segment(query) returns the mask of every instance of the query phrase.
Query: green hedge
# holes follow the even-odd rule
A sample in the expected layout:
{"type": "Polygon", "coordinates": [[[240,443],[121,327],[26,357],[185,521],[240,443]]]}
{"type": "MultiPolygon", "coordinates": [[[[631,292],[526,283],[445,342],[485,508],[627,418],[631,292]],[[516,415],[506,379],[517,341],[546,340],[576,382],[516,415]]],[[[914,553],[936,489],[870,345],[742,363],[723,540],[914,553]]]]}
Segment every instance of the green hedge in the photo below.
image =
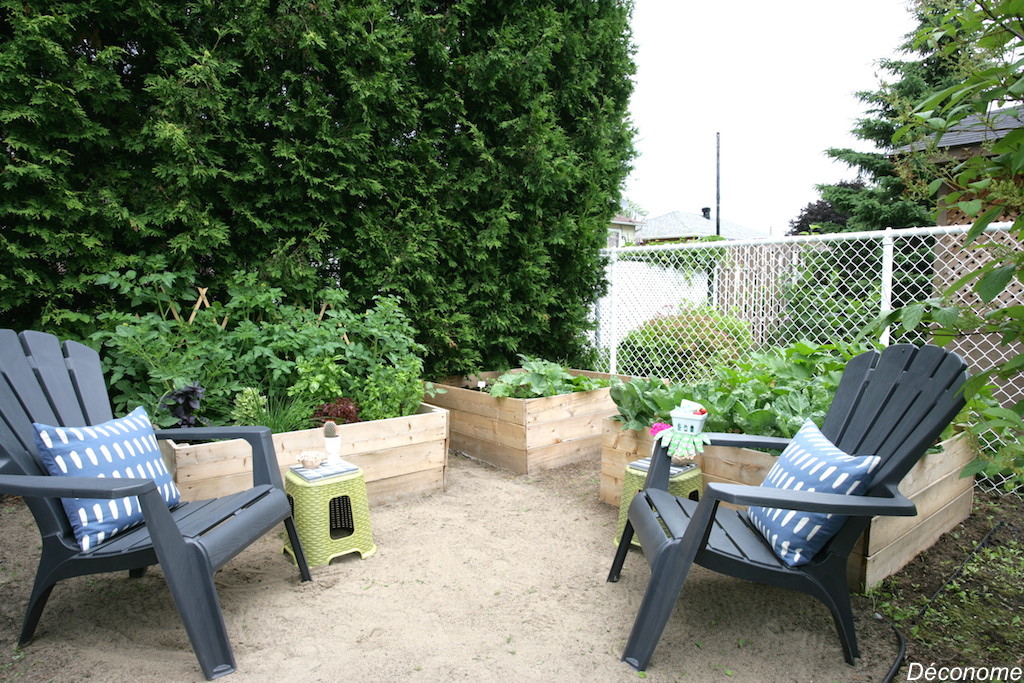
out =
{"type": "Polygon", "coordinates": [[[582,362],[589,308],[602,292],[601,246],[633,153],[627,110],[633,68],[628,26],[629,0],[429,3],[413,1],[145,2],[0,0],[0,296],[0,315],[13,326],[87,335],[96,312],[129,306],[96,284],[95,275],[112,270],[145,274],[192,271],[195,284],[219,291],[236,269],[254,273],[295,301],[333,284],[347,290],[356,306],[367,306],[379,294],[397,294],[426,347],[427,374],[441,375],[512,364],[518,352],[582,362]]]}

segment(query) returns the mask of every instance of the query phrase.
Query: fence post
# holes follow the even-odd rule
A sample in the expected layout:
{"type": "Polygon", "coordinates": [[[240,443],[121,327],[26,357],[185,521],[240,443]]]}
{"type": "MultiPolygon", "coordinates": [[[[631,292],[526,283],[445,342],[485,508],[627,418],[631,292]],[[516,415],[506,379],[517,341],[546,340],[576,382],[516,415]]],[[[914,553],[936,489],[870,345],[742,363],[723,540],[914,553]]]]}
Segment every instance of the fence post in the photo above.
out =
{"type": "MultiPolygon", "coordinates": [[[[894,261],[894,241],[891,228],[886,228],[882,242],[882,258],[880,304],[879,316],[892,309],[892,296],[894,261]]],[[[884,346],[888,346],[890,342],[890,328],[888,325],[881,334],[880,341],[884,346]]]]}
{"type": "Polygon", "coordinates": [[[607,299],[609,303],[609,320],[611,327],[608,337],[610,340],[609,365],[609,374],[613,375],[617,374],[617,354],[616,327],[617,325],[615,297],[616,265],[618,258],[618,251],[612,251],[609,263],[609,285],[607,295],[607,299]]]}

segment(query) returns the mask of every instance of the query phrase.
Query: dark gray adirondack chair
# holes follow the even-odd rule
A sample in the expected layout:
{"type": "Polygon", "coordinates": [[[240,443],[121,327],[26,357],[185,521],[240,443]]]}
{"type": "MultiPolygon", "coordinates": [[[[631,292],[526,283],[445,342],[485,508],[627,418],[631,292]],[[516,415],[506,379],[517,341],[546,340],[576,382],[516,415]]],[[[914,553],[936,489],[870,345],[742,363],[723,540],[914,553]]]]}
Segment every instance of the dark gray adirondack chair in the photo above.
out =
{"type": "Polygon", "coordinates": [[[32,422],[74,427],[106,422],[113,417],[97,352],[73,341],[62,344],[52,335],[29,331],[17,334],[11,330],[0,330],[0,492],[24,497],[35,519],[42,537],[41,555],[19,642],[25,645],[33,636],[48,597],[57,582],[68,577],[123,570],[140,577],[148,566],[159,563],[205,677],[211,679],[233,672],[236,667],[213,578],[217,569],[283,521],[295,551],[302,581],[310,580],[278,469],[270,430],[264,427],[239,427],[156,430],[157,438],[200,439],[244,438],[253,448],[253,487],[247,491],[208,501],[183,503],[169,510],[152,480],[49,476],[37,457],[32,422]],[[113,499],[138,495],[146,522],[84,552],[78,545],[59,497],[113,499]]]}
{"type": "MultiPolygon", "coordinates": [[[[677,498],[667,492],[669,459],[665,448],[657,445],[644,489],[634,498],[608,580],[617,581],[635,532],[651,569],[651,576],[622,659],[638,670],[646,669],[673,609],[693,562],[726,575],[800,591],[820,599],[831,611],[847,663],[859,656],[847,582],[846,564],[852,549],[874,515],[916,515],[915,505],[898,491],[897,485],[964,405],[961,388],[968,375],[962,358],[933,346],[898,345],[860,355],[849,361],[821,431],[831,442],[851,455],[879,455],[882,461],[865,496],[856,496],[710,483],[699,502],[677,498]],[[808,564],[791,567],[782,562],[742,511],[719,507],[722,502],[745,506],[759,506],[849,515],[848,520],[808,564]]],[[[711,444],[766,449],[782,449],[790,440],[731,434],[710,434],[711,444]]]]}

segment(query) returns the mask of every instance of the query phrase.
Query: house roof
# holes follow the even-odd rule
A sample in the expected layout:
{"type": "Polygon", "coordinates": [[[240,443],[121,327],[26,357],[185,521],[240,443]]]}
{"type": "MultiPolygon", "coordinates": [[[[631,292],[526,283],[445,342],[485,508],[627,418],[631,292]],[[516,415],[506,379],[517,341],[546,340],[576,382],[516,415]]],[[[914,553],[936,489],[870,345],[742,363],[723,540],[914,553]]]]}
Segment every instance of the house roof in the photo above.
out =
{"type": "MultiPolygon", "coordinates": [[[[938,147],[944,149],[969,146],[1001,139],[1014,130],[1024,127],[1024,112],[1018,107],[1012,107],[985,115],[973,115],[966,117],[942,134],[938,147]]],[[[904,152],[925,149],[927,145],[923,140],[900,147],[896,152],[904,152]]]]}
{"type": "MultiPolygon", "coordinates": [[[[716,235],[716,222],[701,215],[676,211],[644,221],[637,232],[637,238],[643,242],[658,240],[668,240],[716,235]]],[[[721,236],[733,240],[767,238],[768,234],[725,220],[721,220],[721,236]]]]}
{"type": "Polygon", "coordinates": [[[611,219],[611,223],[615,225],[640,225],[642,221],[633,219],[625,216],[621,214],[617,214],[611,219]]]}

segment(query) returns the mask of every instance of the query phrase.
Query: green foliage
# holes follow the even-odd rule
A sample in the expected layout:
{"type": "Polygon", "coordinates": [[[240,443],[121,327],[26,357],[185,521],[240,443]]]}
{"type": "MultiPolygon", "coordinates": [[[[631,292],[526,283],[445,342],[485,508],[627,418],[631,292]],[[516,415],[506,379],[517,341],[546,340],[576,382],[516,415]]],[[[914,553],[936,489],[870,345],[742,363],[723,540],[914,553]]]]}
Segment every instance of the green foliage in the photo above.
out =
{"type": "MultiPolygon", "coordinates": [[[[916,32],[915,47],[951,59],[970,54],[972,59],[964,61],[956,81],[919,97],[903,110],[910,122],[896,133],[895,143],[917,142],[925,152],[934,154],[944,133],[971,115],[979,116],[983,125],[991,126],[1011,104],[1019,113],[1024,105],[1024,15],[1016,0],[986,1],[959,3],[916,32]]],[[[1024,341],[1024,305],[1000,305],[998,297],[1012,282],[1024,283],[1024,251],[995,244],[982,247],[989,257],[983,264],[949,287],[940,298],[924,299],[883,315],[874,326],[875,331],[899,322],[904,329],[934,329],[938,343],[947,343],[966,330],[996,335],[1009,350],[1024,341]],[[979,317],[954,304],[954,296],[967,285],[986,303],[993,304],[979,317]]],[[[1024,240],[1024,199],[1019,184],[1024,168],[1024,129],[1016,129],[960,160],[935,168],[926,185],[930,194],[945,186],[947,191],[938,208],[953,206],[975,219],[965,241],[968,249],[995,219],[1012,216],[1011,236],[1024,240]]],[[[1002,445],[983,454],[984,461],[970,465],[971,471],[1007,475],[1010,489],[1024,483],[1023,456],[1020,445],[1024,436],[1024,400],[1011,406],[981,408],[985,418],[971,429],[977,433],[992,430],[1002,445]]],[[[970,400],[983,395],[990,380],[1017,378],[1024,369],[1024,355],[1019,350],[1010,352],[1008,359],[974,375],[964,391],[970,400]]]]}
{"type": "Polygon", "coordinates": [[[222,291],[236,270],[252,272],[291,301],[311,301],[318,290],[341,285],[356,309],[370,307],[379,294],[400,296],[425,347],[429,376],[460,374],[481,366],[506,367],[518,351],[579,360],[586,357],[589,311],[604,289],[600,252],[633,152],[627,109],[631,89],[630,0],[569,3],[501,1],[446,4],[368,0],[361,2],[145,2],[0,0],[0,312],[10,325],[87,336],[98,313],[130,308],[96,284],[95,275],[112,270],[154,275],[195,271],[188,283],[222,291]]]}
{"type": "Polygon", "coordinates": [[[392,365],[381,364],[374,366],[363,380],[357,394],[361,420],[369,420],[380,419],[402,415],[410,415],[416,412],[424,396],[421,364],[418,359],[409,358],[392,365]]]}
{"type": "MultiPolygon", "coordinates": [[[[238,396],[244,387],[260,387],[275,411],[290,414],[294,405],[309,418],[315,405],[338,396],[349,396],[370,410],[391,417],[415,411],[417,400],[410,410],[409,376],[422,374],[421,346],[414,341],[415,332],[394,297],[378,297],[370,308],[360,313],[351,309],[347,292],[328,289],[318,294],[325,306],[322,317],[317,309],[286,303],[282,291],[258,282],[254,274],[236,273],[229,283],[226,300],[197,310],[191,322],[181,314],[168,320],[154,311],[133,315],[115,312],[99,315],[102,328],[92,339],[103,347],[104,369],[111,385],[115,405],[120,411],[138,404],[156,407],[162,396],[195,381],[205,387],[204,416],[217,425],[229,422],[238,396]],[[400,388],[381,390],[381,381],[404,381],[400,388]]],[[[142,277],[112,273],[103,277],[105,283],[136,303],[141,310],[179,311],[186,294],[176,287],[184,279],[176,273],[142,277]]],[[[252,396],[245,399],[252,408],[252,396]]]]}
{"type": "Polygon", "coordinates": [[[629,375],[652,376],[684,382],[693,381],[711,375],[716,367],[730,364],[748,352],[753,345],[750,323],[708,307],[681,311],[674,315],[656,317],[629,333],[618,346],[618,363],[629,375]]]}
{"type": "Polygon", "coordinates": [[[308,405],[280,393],[270,396],[262,394],[259,389],[252,387],[245,387],[236,395],[230,415],[230,422],[237,425],[253,425],[266,426],[276,433],[304,429],[313,426],[308,405]]]}
{"type": "Polygon", "coordinates": [[[599,389],[613,384],[618,380],[589,377],[585,375],[572,375],[564,366],[551,361],[520,355],[521,369],[507,372],[498,377],[487,390],[493,397],[530,398],[550,396],[599,389]]]}
{"type": "Polygon", "coordinates": [[[671,423],[670,412],[677,407],[692,393],[688,387],[669,383],[657,378],[635,378],[629,382],[616,384],[610,390],[610,395],[620,412],[612,418],[623,423],[623,429],[641,430],[649,428],[656,422],[671,423]]]}
{"type": "Polygon", "coordinates": [[[683,398],[702,404],[709,411],[704,431],[745,433],[769,436],[792,437],[808,418],[820,426],[831,403],[846,365],[850,358],[868,349],[866,345],[813,344],[800,342],[789,347],[758,352],[732,366],[719,367],[715,378],[691,385],[682,394],[683,398]]]}

